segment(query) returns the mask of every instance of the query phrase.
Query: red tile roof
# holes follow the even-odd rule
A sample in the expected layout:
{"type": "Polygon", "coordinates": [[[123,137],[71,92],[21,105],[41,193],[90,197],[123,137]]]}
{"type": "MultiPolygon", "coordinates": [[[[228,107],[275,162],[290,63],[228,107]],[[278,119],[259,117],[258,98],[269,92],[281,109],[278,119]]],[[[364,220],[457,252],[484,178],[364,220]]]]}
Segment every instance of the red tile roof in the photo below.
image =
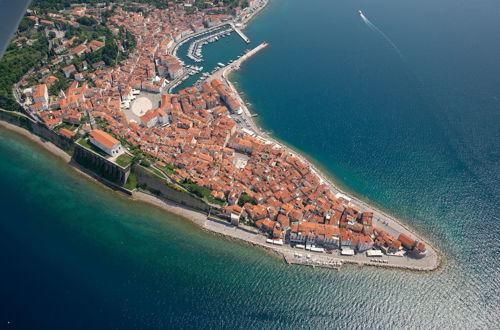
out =
{"type": "Polygon", "coordinates": [[[110,135],[103,131],[98,129],[95,129],[88,133],[91,137],[105,147],[109,149],[110,149],[114,146],[120,142],[114,138],[110,135]]]}

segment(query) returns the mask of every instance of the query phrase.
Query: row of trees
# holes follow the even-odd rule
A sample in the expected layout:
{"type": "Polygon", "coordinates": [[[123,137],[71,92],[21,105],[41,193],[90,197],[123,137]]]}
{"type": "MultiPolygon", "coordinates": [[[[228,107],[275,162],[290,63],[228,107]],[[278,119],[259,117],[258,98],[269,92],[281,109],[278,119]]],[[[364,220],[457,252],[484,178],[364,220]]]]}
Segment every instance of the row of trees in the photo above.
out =
{"type": "Polygon", "coordinates": [[[42,13],[63,10],[70,7],[73,4],[82,4],[95,5],[99,3],[105,3],[107,1],[97,0],[33,0],[30,8],[36,9],[42,13]]]}

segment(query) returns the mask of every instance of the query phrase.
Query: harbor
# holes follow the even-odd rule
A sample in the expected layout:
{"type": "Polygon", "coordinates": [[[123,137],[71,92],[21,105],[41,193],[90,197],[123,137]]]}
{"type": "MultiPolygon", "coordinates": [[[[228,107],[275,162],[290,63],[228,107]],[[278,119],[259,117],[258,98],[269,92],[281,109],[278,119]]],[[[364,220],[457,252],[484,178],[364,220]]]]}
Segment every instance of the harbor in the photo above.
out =
{"type": "MultiPolygon", "coordinates": [[[[500,2],[413,2],[313,2],[276,0],[246,30],[238,25],[253,41],[248,45],[235,33],[203,47],[203,62],[194,62],[185,56],[192,38],[179,48],[183,71],[191,71],[168,98],[187,108],[172,113],[183,118],[194,113],[191,109],[205,92],[202,85],[179,93],[201,77],[227,72],[224,82],[238,89],[216,86],[247,106],[229,110],[210,126],[201,121],[191,127],[172,117],[170,125],[127,124],[120,103],[140,105],[139,83],[153,76],[154,59],[144,50],[155,49],[153,41],[174,40],[167,51],[186,35],[184,27],[204,12],[191,13],[190,2],[169,2],[170,8],[150,11],[145,3],[111,2],[102,7],[87,3],[87,14],[67,5],[61,15],[75,13],[69,23],[105,12],[108,25],[138,31],[136,51],[129,52],[135,61],[119,60],[116,67],[82,71],[89,86],[73,86],[64,94],[75,99],[73,90],[85,96],[85,102],[67,111],[49,108],[50,120],[59,114],[85,111],[81,127],[64,121],[50,136],[69,131],[84,131],[90,121],[100,126],[137,152],[127,189],[142,185],[130,195],[111,190],[69,163],[72,154],[57,147],[28,120],[15,111],[11,117],[16,129],[0,128],[1,172],[4,189],[2,226],[4,326],[8,328],[88,329],[211,328],[369,328],[488,329],[497,324],[498,268],[498,234],[494,225],[498,212],[496,157],[498,134],[498,43],[492,42],[500,28],[500,2]],[[318,169],[313,172],[334,185],[332,194],[368,212],[374,207],[373,225],[395,238],[407,230],[427,245],[427,256],[420,260],[388,253],[377,246],[365,251],[353,243],[354,255],[341,255],[341,249],[331,249],[320,241],[290,242],[289,235],[261,235],[271,229],[250,226],[261,216],[280,221],[285,216],[295,223],[298,219],[282,193],[289,189],[294,209],[310,204],[302,219],[316,229],[324,210],[337,210],[337,205],[324,205],[325,196],[302,192],[314,174],[308,174],[302,185],[289,185],[297,170],[306,169],[284,151],[257,151],[253,157],[239,152],[227,158],[228,149],[215,147],[230,119],[237,122],[236,132],[259,147],[263,139],[296,153],[318,169]],[[232,193],[243,184],[262,208],[249,205],[252,218],[236,227],[223,220],[218,222],[182,203],[177,205],[136,174],[149,174],[161,183],[174,155],[185,157],[177,176],[202,178],[198,183],[225,193],[221,197],[239,205],[232,193]],[[271,45],[234,71],[232,65],[246,48],[252,49],[264,40],[271,45]],[[404,61],[384,38],[360,19],[359,9],[403,50],[404,61]],[[434,258],[432,248],[441,264],[434,272],[422,266],[427,258],[434,258]],[[143,157],[143,153],[159,155],[164,164],[143,157]],[[285,39],[307,41],[307,47],[285,39]],[[128,15],[119,9],[128,6],[128,15]],[[259,154],[270,156],[266,162],[259,154]],[[258,122],[250,119],[258,113],[258,122]]],[[[25,69],[31,57],[25,47],[35,34],[45,41],[42,24],[8,50],[25,69]]],[[[33,7],[32,15],[53,21],[56,11],[33,7]]],[[[161,93],[147,92],[157,101],[143,107],[143,112],[161,107],[161,93]]],[[[39,79],[55,74],[63,83],[59,67],[39,79]]],[[[24,85],[20,83],[19,102],[25,102],[24,85]]],[[[206,83],[208,93],[227,105],[206,83]]],[[[6,80],[15,67],[4,65],[6,80]]],[[[168,75],[164,84],[172,84],[175,75],[168,75]]],[[[217,107],[204,109],[214,116],[217,107]]],[[[31,67],[38,78],[38,63],[31,67]]],[[[52,87],[52,101],[59,101],[52,87]]]]}
{"type": "MultiPolygon", "coordinates": [[[[210,81],[214,79],[225,79],[224,77],[231,72],[240,68],[241,64],[257,53],[269,45],[265,41],[252,50],[248,50],[234,60],[230,60],[227,65],[223,63],[218,62],[216,67],[210,72],[203,73],[201,77],[193,84],[198,87],[206,81],[210,81]]],[[[253,117],[257,117],[254,114],[253,117]]]]}
{"type": "Polygon", "coordinates": [[[231,29],[225,29],[212,34],[210,34],[194,41],[190,45],[188,49],[187,56],[189,58],[195,62],[203,62],[203,57],[202,50],[203,46],[213,42],[217,42],[220,38],[224,38],[230,35],[232,31],[231,29]]]}
{"type": "MultiPolygon", "coordinates": [[[[256,54],[265,48],[269,45],[267,42],[263,42],[251,50],[246,51],[235,60],[230,61],[227,66],[221,65],[223,63],[219,63],[219,67],[217,67],[209,74],[204,77],[204,78],[197,82],[198,85],[204,82],[205,80],[210,81],[214,79],[220,79],[229,84],[227,77],[232,71],[239,70],[242,64],[256,54]]],[[[242,105],[245,102],[241,101],[242,105]]]]}
{"type": "MultiPolygon", "coordinates": [[[[439,253],[427,240],[423,240],[427,246],[427,253],[425,258],[419,259],[403,254],[384,254],[382,259],[379,250],[370,250],[365,253],[349,254],[342,250],[328,251],[311,247],[297,245],[294,249],[289,245],[277,244],[270,242],[262,241],[266,248],[281,252],[288,264],[299,264],[317,267],[335,268],[343,264],[354,264],[360,266],[375,266],[406,269],[410,270],[429,271],[436,269],[441,263],[441,257],[439,253]],[[304,253],[295,251],[304,249],[306,257],[298,255],[304,253]],[[312,252],[313,257],[307,258],[308,252],[312,252]]],[[[373,213],[374,226],[381,228],[391,235],[396,237],[400,233],[421,239],[420,235],[416,234],[406,226],[398,220],[382,211],[352,196],[340,189],[328,178],[317,169],[315,165],[295,151],[279,142],[260,129],[252,120],[254,116],[249,110],[237,90],[228,77],[231,72],[239,69],[244,62],[257,53],[268,46],[268,43],[264,42],[251,50],[247,50],[245,54],[226,67],[219,69],[207,78],[207,82],[219,78],[233,90],[233,94],[242,106],[241,113],[231,115],[240,128],[252,136],[275,146],[286,150],[309,166],[314,174],[320,177],[321,183],[326,184],[336,195],[349,201],[349,205],[362,208],[373,213]]],[[[247,235],[246,239],[255,240],[247,235]]]]}
{"type": "Polygon", "coordinates": [[[220,62],[201,66],[200,64],[206,60],[203,51],[204,46],[222,40],[231,36],[234,31],[246,44],[250,43],[250,39],[236,26],[242,23],[225,22],[204,30],[200,32],[192,34],[180,40],[169,49],[169,53],[179,58],[184,58],[184,61],[180,60],[185,71],[180,76],[173,80],[168,82],[161,90],[170,93],[181,88],[187,84],[197,85],[198,86],[208,79],[217,72],[223,68],[232,64],[245,55],[243,52],[234,59],[227,60],[227,63],[220,62]],[[195,80],[189,80],[190,76],[201,75],[195,80]],[[212,69],[207,70],[207,66],[212,66],[212,69]],[[193,63],[187,65],[185,62],[193,63]],[[180,56],[179,51],[184,55],[180,56]]]}
{"type": "MultiPolygon", "coordinates": [[[[177,52],[179,47],[186,43],[195,38],[203,37],[194,41],[195,44],[202,39],[200,46],[212,42],[219,40],[220,37],[225,37],[230,35],[233,29],[246,43],[250,43],[250,39],[241,31],[241,29],[236,27],[234,23],[230,22],[225,22],[204,30],[200,32],[189,35],[178,41],[170,51],[169,53],[174,54],[172,55],[177,56],[177,52]],[[229,29],[225,29],[219,32],[218,30],[227,26],[231,27],[229,29]]],[[[196,46],[196,44],[193,48],[193,51],[196,46]]]]}

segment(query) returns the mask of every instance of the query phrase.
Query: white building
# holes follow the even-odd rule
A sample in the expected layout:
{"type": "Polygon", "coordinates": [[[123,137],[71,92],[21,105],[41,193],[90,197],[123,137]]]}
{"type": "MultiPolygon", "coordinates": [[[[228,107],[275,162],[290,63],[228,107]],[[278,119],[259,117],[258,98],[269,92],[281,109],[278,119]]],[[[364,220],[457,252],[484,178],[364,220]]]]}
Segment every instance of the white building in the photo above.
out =
{"type": "Polygon", "coordinates": [[[159,108],[155,110],[150,110],[146,112],[143,116],[140,117],[141,123],[141,125],[146,127],[151,128],[159,124],[163,125],[169,123],[168,114],[163,110],[159,108]]]}
{"type": "Polygon", "coordinates": [[[47,106],[49,100],[48,91],[46,84],[41,84],[34,87],[32,97],[33,95],[33,103],[42,103],[47,106]]]}
{"type": "Polygon", "coordinates": [[[164,125],[169,123],[169,120],[167,112],[162,109],[158,108],[157,110],[156,108],[156,112],[158,116],[158,120],[160,124],[164,125]]]}
{"type": "Polygon", "coordinates": [[[168,68],[168,72],[171,79],[176,79],[182,76],[183,72],[183,67],[177,64],[173,64],[175,65],[169,65],[168,68]]]}
{"type": "Polygon", "coordinates": [[[158,124],[159,120],[158,115],[155,110],[148,110],[144,115],[140,117],[141,123],[144,126],[149,128],[153,127],[158,124]]]}
{"type": "Polygon", "coordinates": [[[106,153],[111,156],[116,156],[122,153],[123,151],[122,147],[120,142],[108,134],[103,131],[98,129],[95,129],[89,132],[89,138],[90,142],[106,153]]]}

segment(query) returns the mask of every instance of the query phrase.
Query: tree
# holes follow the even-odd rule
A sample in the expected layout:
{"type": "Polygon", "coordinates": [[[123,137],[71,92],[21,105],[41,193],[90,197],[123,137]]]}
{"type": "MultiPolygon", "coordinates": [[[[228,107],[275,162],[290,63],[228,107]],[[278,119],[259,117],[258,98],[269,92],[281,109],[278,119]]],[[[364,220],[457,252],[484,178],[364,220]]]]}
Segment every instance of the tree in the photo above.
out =
{"type": "Polygon", "coordinates": [[[34,27],[35,23],[34,21],[25,17],[21,20],[21,21],[18,28],[19,32],[23,32],[28,30],[34,27]]]}
{"type": "Polygon", "coordinates": [[[86,26],[91,26],[97,24],[97,22],[94,18],[90,17],[81,17],[77,19],[77,21],[78,23],[86,26]]]}
{"type": "Polygon", "coordinates": [[[40,66],[40,61],[47,56],[48,50],[48,41],[42,33],[33,35],[37,40],[32,46],[24,45],[19,48],[15,42],[10,43],[0,61],[0,107],[10,110],[19,110],[21,109],[12,92],[13,85],[19,81],[25,73],[34,68],[40,66]]]}
{"type": "Polygon", "coordinates": [[[56,33],[54,31],[50,31],[48,34],[48,38],[51,40],[55,38],[56,37],[56,33]]]}
{"type": "Polygon", "coordinates": [[[246,194],[247,193],[242,193],[239,198],[238,203],[239,206],[242,207],[247,203],[251,203],[254,204],[253,198],[246,194]]]}

